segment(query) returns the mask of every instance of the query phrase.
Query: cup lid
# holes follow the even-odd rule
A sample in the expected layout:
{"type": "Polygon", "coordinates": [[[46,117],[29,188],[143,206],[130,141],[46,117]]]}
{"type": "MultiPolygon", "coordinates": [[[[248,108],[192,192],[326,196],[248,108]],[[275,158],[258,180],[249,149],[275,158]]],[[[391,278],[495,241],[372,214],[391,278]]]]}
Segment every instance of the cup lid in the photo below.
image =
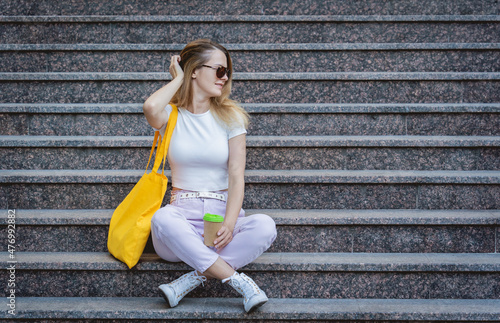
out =
{"type": "Polygon", "coordinates": [[[223,222],[224,220],[224,218],[222,216],[208,213],[205,213],[203,220],[211,222],[223,222]]]}

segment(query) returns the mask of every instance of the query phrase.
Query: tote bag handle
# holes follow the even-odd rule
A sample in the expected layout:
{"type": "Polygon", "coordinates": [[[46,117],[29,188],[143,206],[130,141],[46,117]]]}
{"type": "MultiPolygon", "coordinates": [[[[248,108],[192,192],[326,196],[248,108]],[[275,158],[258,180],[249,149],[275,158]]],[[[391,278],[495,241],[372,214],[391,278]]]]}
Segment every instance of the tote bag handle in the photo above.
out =
{"type": "Polygon", "coordinates": [[[167,123],[167,127],[163,139],[162,139],[159,131],[155,131],[155,135],[147,164],[145,173],[147,173],[154,149],[158,142],[158,147],[153,167],[152,172],[158,172],[160,164],[163,160],[162,172],[162,176],[164,176],[164,169],[166,157],[168,150],[170,142],[176,122],[178,114],[178,109],[175,105],[171,104],[172,108],[172,112],[171,112],[167,123]]]}

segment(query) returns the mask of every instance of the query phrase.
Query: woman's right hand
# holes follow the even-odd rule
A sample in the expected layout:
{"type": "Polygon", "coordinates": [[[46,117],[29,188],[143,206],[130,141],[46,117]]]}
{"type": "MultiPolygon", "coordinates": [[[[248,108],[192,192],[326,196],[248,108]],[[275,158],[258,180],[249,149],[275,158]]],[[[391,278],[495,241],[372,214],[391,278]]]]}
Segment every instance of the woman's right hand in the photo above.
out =
{"type": "Polygon", "coordinates": [[[179,55],[175,55],[171,57],[171,61],[169,69],[171,76],[172,74],[172,79],[179,77],[183,78],[184,77],[184,73],[179,63],[181,60],[180,56],[179,55]]]}
{"type": "Polygon", "coordinates": [[[168,122],[169,115],[164,108],[169,104],[176,93],[182,86],[184,77],[184,73],[179,63],[180,59],[180,56],[171,56],[170,72],[172,76],[172,80],[155,92],[147,99],[143,105],[143,111],[149,124],[154,128],[159,129],[168,122]]]}

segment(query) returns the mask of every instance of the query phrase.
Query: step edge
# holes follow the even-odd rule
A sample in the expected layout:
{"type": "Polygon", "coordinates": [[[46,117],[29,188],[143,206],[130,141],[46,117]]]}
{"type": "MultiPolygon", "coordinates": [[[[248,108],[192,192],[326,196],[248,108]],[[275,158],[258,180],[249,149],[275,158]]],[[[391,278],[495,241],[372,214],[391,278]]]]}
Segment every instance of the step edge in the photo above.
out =
{"type": "MultiPolygon", "coordinates": [[[[293,114],[297,113],[320,114],[328,113],[337,114],[352,113],[356,114],[393,113],[403,114],[418,113],[500,113],[500,103],[414,103],[382,104],[330,103],[272,103],[258,104],[242,103],[242,107],[246,109],[250,114],[264,113],[293,114]]],[[[120,113],[143,114],[142,107],[143,103],[118,103],[114,104],[96,103],[37,103],[0,103],[0,113],[42,113],[49,114],[53,113],[68,114],[87,114],[120,113]]]]}
{"type": "MultiPolygon", "coordinates": [[[[248,73],[245,72],[241,73],[234,73],[233,80],[238,81],[350,81],[496,81],[500,80],[500,72],[270,72],[248,73]]],[[[41,81],[45,82],[60,81],[166,81],[172,80],[170,73],[156,72],[33,72],[0,72],[0,81],[41,81]]]]}
{"type": "MultiPolygon", "coordinates": [[[[352,272],[496,272],[500,272],[500,253],[461,253],[457,254],[449,253],[271,253],[265,252],[253,262],[244,267],[242,271],[327,272],[333,271],[352,272]]],[[[163,260],[155,254],[143,254],[138,264],[132,270],[106,252],[15,252],[15,270],[80,270],[103,271],[160,271],[164,270],[181,271],[187,271],[191,270],[189,266],[183,263],[170,263],[163,260]]],[[[2,268],[8,268],[9,264],[8,252],[0,252],[2,268]]]]}
{"type": "MultiPolygon", "coordinates": [[[[325,210],[291,209],[245,209],[247,215],[262,213],[271,216],[278,226],[285,226],[308,225],[312,226],[337,225],[380,225],[389,226],[393,225],[400,226],[443,226],[472,225],[481,226],[500,225],[500,210],[418,210],[402,209],[396,210],[392,209],[386,210],[337,210],[333,209],[325,210]]],[[[35,225],[46,226],[64,225],[87,226],[108,226],[114,209],[75,209],[47,209],[43,210],[29,209],[14,209],[9,211],[18,226],[31,226],[35,225]]],[[[9,210],[0,213],[0,218],[6,226],[9,210]]]]}
{"type": "MultiPolygon", "coordinates": [[[[396,170],[246,170],[245,175],[246,184],[269,183],[296,184],[473,184],[493,185],[500,184],[500,171],[418,171],[412,170],[408,171],[396,170]]],[[[136,183],[144,173],[144,170],[90,170],[86,169],[80,170],[62,169],[64,170],[0,170],[0,183],[10,184],[15,183],[37,184],[48,183],[113,183],[117,184],[130,183],[136,183]]],[[[170,179],[170,171],[165,170],[165,175],[170,179]]]]}
{"type": "MultiPolygon", "coordinates": [[[[357,51],[377,51],[384,50],[388,51],[401,50],[447,50],[445,51],[454,50],[463,51],[470,50],[496,50],[500,49],[500,43],[227,43],[229,44],[221,44],[230,51],[307,51],[311,50],[322,51],[344,51],[348,50],[357,51]]],[[[185,46],[182,44],[153,44],[143,43],[141,44],[0,44],[0,52],[5,51],[89,51],[93,50],[104,51],[180,51],[185,46]]]]}
{"type": "MultiPolygon", "coordinates": [[[[497,320],[500,314],[500,300],[492,299],[475,299],[471,300],[457,299],[292,299],[279,299],[271,298],[267,303],[252,313],[250,319],[326,319],[358,320],[362,319],[429,320],[441,319],[448,320],[497,320]]],[[[16,301],[19,309],[16,314],[16,318],[23,319],[54,319],[58,318],[89,319],[110,319],[114,318],[127,319],[168,319],[199,319],[200,317],[218,319],[238,319],[245,320],[250,318],[243,310],[241,298],[185,298],[180,306],[173,309],[169,309],[162,298],[136,298],[128,297],[124,298],[84,297],[79,298],[47,297],[17,297],[16,301]],[[104,303],[109,309],[102,309],[104,303]]],[[[12,318],[7,311],[2,311],[0,318],[12,318]]]]}
{"type": "Polygon", "coordinates": [[[115,15],[79,15],[75,16],[61,15],[39,15],[37,16],[0,16],[0,23],[47,23],[51,22],[78,23],[103,22],[114,23],[130,22],[143,23],[163,23],[204,22],[242,22],[246,23],[251,22],[294,22],[298,23],[303,22],[374,22],[380,23],[385,22],[406,22],[410,23],[423,22],[496,22],[500,21],[500,15],[115,15]]]}
{"type": "MultiPolygon", "coordinates": [[[[376,136],[372,135],[362,136],[353,135],[333,136],[260,136],[248,135],[246,139],[248,148],[296,148],[339,147],[378,147],[419,148],[432,147],[441,148],[500,147],[500,136],[432,136],[384,135],[376,136]]],[[[72,136],[66,135],[62,136],[52,135],[0,135],[0,148],[70,148],[86,147],[107,148],[129,148],[136,147],[143,148],[151,146],[153,136],[72,136]]]]}

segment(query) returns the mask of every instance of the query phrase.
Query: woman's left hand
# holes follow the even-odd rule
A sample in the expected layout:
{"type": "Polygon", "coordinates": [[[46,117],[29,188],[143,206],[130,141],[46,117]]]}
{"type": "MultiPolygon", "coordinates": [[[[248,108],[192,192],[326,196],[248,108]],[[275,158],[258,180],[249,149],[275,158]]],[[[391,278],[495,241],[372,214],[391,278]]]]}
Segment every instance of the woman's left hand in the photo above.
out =
{"type": "Polygon", "coordinates": [[[233,233],[234,227],[233,229],[229,228],[229,226],[225,224],[223,224],[221,228],[218,232],[217,234],[218,236],[214,242],[216,249],[220,250],[221,249],[223,248],[232,241],[233,237],[233,233]]]}

